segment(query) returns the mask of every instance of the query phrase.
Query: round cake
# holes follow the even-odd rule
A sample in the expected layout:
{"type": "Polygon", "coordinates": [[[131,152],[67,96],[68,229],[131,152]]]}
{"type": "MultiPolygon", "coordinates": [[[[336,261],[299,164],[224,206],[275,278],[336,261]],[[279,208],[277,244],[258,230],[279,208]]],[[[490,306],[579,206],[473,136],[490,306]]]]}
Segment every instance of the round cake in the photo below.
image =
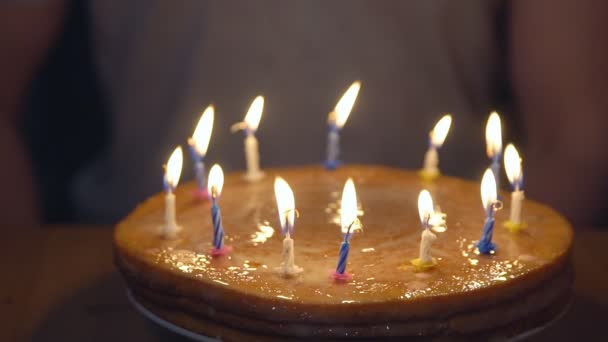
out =
{"type": "MultiPolygon", "coordinates": [[[[174,239],[165,239],[161,233],[164,220],[164,194],[159,194],[145,201],[117,226],[115,234],[116,262],[134,298],[147,309],[167,321],[202,335],[228,340],[275,340],[313,338],[317,340],[351,338],[396,339],[407,337],[434,339],[508,338],[542,325],[559,315],[570,301],[572,274],[569,258],[573,236],[569,223],[552,209],[530,200],[525,202],[522,218],[528,226],[515,234],[503,227],[509,210],[497,211],[493,240],[498,247],[494,255],[480,255],[474,244],[481,236],[484,219],[479,183],[443,176],[430,183],[421,180],[416,173],[387,167],[351,165],[330,172],[319,166],[267,169],[265,178],[256,182],[245,181],[241,173],[228,174],[218,203],[221,208],[227,244],[233,248],[229,256],[211,257],[213,234],[210,201],[200,201],[194,195],[197,186],[192,182],[176,189],[177,221],[182,228],[174,239]],[[273,189],[275,175],[284,178],[292,188],[299,213],[294,232],[295,263],[304,270],[296,276],[286,277],[279,272],[283,242],[273,189]],[[438,265],[425,271],[416,271],[410,261],[418,256],[422,231],[417,206],[418,193],[423,189],[429,190],[435,202],[447,216],[447,231],[438,234],[432,250],[438,265]],[[352,235],[347,270],[354,276],[348,282],[338,282],[329,275],[336,267],[342,235],[339,212],[342,187],[348,178],[352,178],[356,186],[363,231],[352,235]]],[[[502,193],[505,209],[509,208],[509,193],[502,193]]]]}

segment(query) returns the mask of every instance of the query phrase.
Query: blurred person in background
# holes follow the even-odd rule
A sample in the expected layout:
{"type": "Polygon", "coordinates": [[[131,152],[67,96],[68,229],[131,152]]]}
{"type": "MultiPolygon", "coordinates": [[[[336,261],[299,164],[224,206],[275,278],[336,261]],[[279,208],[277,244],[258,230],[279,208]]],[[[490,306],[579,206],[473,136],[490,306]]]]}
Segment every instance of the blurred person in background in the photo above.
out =
{"type": "MultiPolygon", "coordinates": [[[[112,222],[124,216],[137,202],[161,189],[162,165],[175,145],[186,143],[203,109],[212,102],[216,108],[216,120],[207,160],[221,163],[230,171],[244,168],[242,139],[229,133],[228,126],[242,119],[253,97],[262,93],[267,101],[258,133],[263,167],[321,163],[325,152],[326,116],[351,81],[362,80],[362,89],[352,114],[343,131],[343,159],[348,162],[373,163],[418,169],[426,148],[428,131],[443,112],[453,112],[455,123],[440,155],[444,173],[478,180],[488,163],[485,153],[484,128],[488,113],[496,108],[504,115],[503,142],[515,141],[523,154],[527,196],[554,204],[578,225],[598,223],[605,205],[607,161],[603,158],[608,120],[604,113],[608,105],[608,2],[599,0],[429,1],[174,1],[158,0],[102,1],[41,0],[0,2],[0,145],[2,189],[0,223],[26,224],[54,221],[112,222]]],[[[189,163],[184,164],[184,179],[192,173],[189,163]]]]}

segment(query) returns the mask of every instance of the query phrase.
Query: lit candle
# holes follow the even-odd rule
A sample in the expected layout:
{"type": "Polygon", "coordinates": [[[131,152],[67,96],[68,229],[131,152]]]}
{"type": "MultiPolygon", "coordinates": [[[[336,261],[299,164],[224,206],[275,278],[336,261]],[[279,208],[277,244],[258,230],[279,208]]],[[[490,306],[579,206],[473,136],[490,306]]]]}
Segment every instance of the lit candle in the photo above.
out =
{"type": "Polygon", "coordinates": [[[351,112],[359,92],[361,85],[360,81],[355,81],[348,89],[336,105],[333,111],[328,114],[328,125],[329,129],[328,134],[327,155],[327,159],[325,163],[325,167],[330,170],[335,170],[340,165],[339,156],[340,152],[339,133],[347,120],[351,112]]]}
{"type": "Polygon", "coordinates": [[[333,278],[338,281],[347,281],[352,279],[352,275],[346,272],[346,268],[350,245],[349,241],[353,232],[361,229],[361,225],[357,218],[357,202],[356,193],[353,181],[349,178],[345,184],[342,194],[341,205],[341,230],[344,235],[344,239],[340,247],[338,263],[336,269],[332,274],[333,278]]]}
{"type": "Polygon", "coordinates": [[[494,211],[501,209],[501,202],[497,201],[497,193],[496,184],[493,172],[491,169],[486,169],[481,182],[481,196],[484,209],[486,213],[486,217],[483,229],[482,236],[476,245],[480,254],[495,254],[496,246],[492,241],[495,220],[494,217],[494,211]]]}
{"type": "Polygon", "coordinates": [[[431,180],[437,178],[440,174],[438,166],[439,162],[438,153],[438,149],[442,146],[449,131],[452,122],[452,118],[450,114],[446,114],[439,120],[429,134],[429,147],[425,155],[424,162],[424,168],[420,174],[424,179],[431,180]]]}
{"type": "Polygon", "coordinates": [[[282,257],[283,261],[281,265],[277,270],[282,274],[286,276],[292,276],[303,271],[302,268],[295,265],[294,254],[294,241],[291,237],[294,231],[295,216],[296,212],[294,195],[292,190],[288,184],[284,179],[278,177],[275,178],[274,187],[275,195],[277,203],[279,219],[282,231],[284,235],[282,257]]]}
{"type": "Polygon", "coordinates": [[[247,168],[247,172],[245,175],[245,179],[251,181],[256,181],[262,178],[264,174],[260,169],[258,141],[255,135],[262,115],[264,104],[264,98],[261,96],[257,96],[252,103],[245,117],[244,121],[234,124],[231,129],[233,132],[239,130],[244,130],[246,136],[244,143],[247,168]]]}
{"type": "Polygon", "coordinates": [[[486,134],[486,148],[488,157],[491,159],[491,168],[494,174],[496,185],[498,189],[500,182],[500,162],[502,151],[502,136],[501,121],[499,116],[497,112],[492,112],[489,117],[487,122],[485,136],[486,134]]]}
{"type": "Polygon", "coordinates": [[[447,228],[445,224],[446,215],[440,212],[434,210],[433,203],[430,193],[426,190],[422,190],[419,195],[418,200],[418,208],[422,229],[419,253],[419,258],[411,260],[412,265],[414,266],[416,271],[423,271],[434,267],[437,263],[436,259],[431,256],[431,247],[437,236],[431,231],[444,232],[447,228]]]}
{"type": "Polygon", "coordinates": [[[162,230],[163,237],[171,239],[176,237],[177,233],[182,229],[176,222],[176,211],[174,191],[178,184],[180,179],[183,161],[183,155],[182,148],[178,146],[172,153],[165,167],[165,173],[163,179],[163,183],[166,194],[165,199],[165,223],[162,230]]]}
{"type": "Polygon", "coordinates": [[[197,185],[197,190],[196,195],[200,198],[204,199],[208,198],[206,175],[204,164],[204,159],[207,152],[213,126],[214,118],[214,107],[210,104],[202,114],[200,119],[191,138],[188,140],[195,169],[195,174],[197,185]]]}
{"type": "Polygon", "coordinates": [[[513,190],[511,197],[511,203],[510,220],[504,224],[511,232],[516,232],[522,229],[524,225],[521,220],[521,213],[522,203],[524,199],[523,182],[523,175],[520,156],[513,144],[508,144],[505,150],[504,157],[505,168],[508,179],[512,186],[513,190]]]}
{"type": "Polygon", "coordinates": [[[211,213],[213,228],[213,247],[211,251],[211,256],[222,256],[227,254],[231,251],[231,247],[224,245],[224,231],[222,223],[221,211],[217,203],[219,197],[222,191],[224,180],[224,175],[221,168],[218,164],[214,164],[209,172],[208,191],[211,196],[212,202],[211,213]]]}

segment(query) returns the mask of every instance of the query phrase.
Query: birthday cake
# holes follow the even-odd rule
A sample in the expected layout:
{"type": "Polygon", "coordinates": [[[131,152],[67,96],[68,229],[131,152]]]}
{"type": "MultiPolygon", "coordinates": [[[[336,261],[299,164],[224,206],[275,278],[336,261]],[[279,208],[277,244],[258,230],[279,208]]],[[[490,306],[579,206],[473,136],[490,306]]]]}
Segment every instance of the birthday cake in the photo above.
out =
{"type": "MultiPolygon", "coordinates": [[[[428,183],[412,172],[385,167],[352,165],[329,171],[317,166],[265,170],[266,176],[257,182],[247,182],[241,173],[227,174],[220,200],[226,244],[233,249],[228,255],[210,256],[214,232],[210,201],[202,201],[193,196],[197,185],[189,183],[176,189],[176,220],[182,229],[171,239],[163,235],[165,199],[161,193],[145,201],[117,226],[115,234],[116,262],[136,300],[160,318],[199,334],[226,340],[257,340],[371,338],[375,339],[413,337],[428,339],[508,338],[547,323],[561,313],[569,302],[572,280],[569,258],[573,236],[569,223],[552,209],[533,201],[526,201],[522,218],[528,225],[516,234],[503,227],[509,213],[498,211],[492,238],[497,250],[487,255],[480,254],[476,244],[482,234],[484,212],[480,199],[479,184],[445,176],[428,183]],[[282,261],[283,236],[272,186],[276,176],[284,177],[293,190],[299,215],[292,234],[295,262],[303,270],[291,276],[277,271],[282,261]],[[447,231],[438,234],[433,246],[434,267],[421,271],[410,261],[418,257],[422,231],[417,206],[418,192],[426,188],[447,216],[447,231]],[[330,275],[336,268],[343,236],[340,225],[340,194],[347,178],[354,179],[359,206],[358,215],[364,230],[352,234],[347,268],[352,279],[340,281],[330,275]]],[[[504,193],[504,207],[509,208],[509,195],[504,193]]]]}

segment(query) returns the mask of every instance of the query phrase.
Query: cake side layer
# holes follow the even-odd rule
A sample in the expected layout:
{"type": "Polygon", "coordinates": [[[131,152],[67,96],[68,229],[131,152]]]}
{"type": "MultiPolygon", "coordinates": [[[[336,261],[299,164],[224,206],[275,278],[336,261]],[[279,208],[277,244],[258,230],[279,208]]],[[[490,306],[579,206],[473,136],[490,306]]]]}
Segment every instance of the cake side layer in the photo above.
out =
{"type": "Polygon", "coordinates": [[[124,254],[116,258],[117,266],[133,286],[146,288],[168,298],[179,298],[224,312],[254,319],[262,317],[266,320],[281,323],[293,323],[305,320],[310,323],[358,324],[373,321],[404,321],[446,317],[463,312],[479,310],[499,302],[508,302],[525,296],[536,288],[544,286],[566,270],[569,264],[569,253],[542,270],[519,277],[516,281],[505,282],[497,286],[433,297],[422,297],[404,301],[379,301],[363,303],[343,303],[331,304],[297,303],[281,298],[270,298],[251,296],[222,285],[203,285],[198,281],[185,278],[170,272],[166,272],[129,258],[124,254]]]}
{"type": "Polygon", "coordinates": [[[322,324],[306,321],[279,323],[265,320],[261,317],[253,319],[220,311],[215,307],[183,297],[168,297],[131,280],[130,287],[138,301],[170,322],[190,329],[206,336],[221,337],[222,340],[241,340],[245,337],[255,337],[257,341],[263,336],[263,340],[273,340],[277,338],[309,338],[326,339],[351,337],[366,338],[416,337],[433,338],[447,337],[451,340],[460,338],[464,340],[481,337],[509,337],[514,336],[551,320],[561,313],[569,302],[571,295],[572,273],[569,268],[541,286],[525,294],[475,311],[463,312],[449,316],[396,322],[378,320],[358,324],[326,322],[322,324]]]}
{"type": "MultiPolygon", "coordinates": [[[[433,184],[424,183],[413,173],[384,167],[350,166],[331,173],[317,167],[268,170],[266,179],[254,184],[243,181],[240,174],[228,174],[221,203],[228,242],[236,249],[229,258],[213,259],[208,256],[212,229],[209,216],[209,204],[192,201],[193,184],[180,187],[176,195],[178,200],[178,221],[184,228],[177,240],[164,240],[159,234],[163,214],[164,196],[158,195],[145,202],[117,227],[115,241],[118,263],[125,272],[162,295],[179,296],[204,303],[219,310],[252,318],[261,317],[278,322],[305,320],[309,322],[365,322],[383,319],[400,321],[449,315],[477,309],[523,295],[560,273],[567,263],[572,236],[568,223],[551,209],[532,201],[526,201],[523,217],[528,223],[528,229],[520,234],[512,234],[501,227],[508,213],[498,212],[494,239],[500,248],[495,256],[480,256],[475,253],[474,242],[481,233],[483,214],[479,197],[479,184],[443,176],[433,184]],[[349,284],[334,284],[326,274],[334,267],[341,237],[336,223],[340,189],[348,177],[354,177],[366,231],[352,238],[348,270],[356,275],[349,284]],[[273,271],[280,261],[281,238],[276,226],[277,216],[272,184],[275,174],[282,176],[291,184],[296,196],[296,204],[302,215],[296,223],[295,243],[296,263],[306,269],[301,276],[286,280],[273,271]],[[418,192],[424,187],[431,191],[434,199],[448,215],[448,232],[439,235],[434,250],[440,265],[430,272],[416,273],[409,267],[409,259],[417,257],[420,232],[416,202],[418,192]]],[[[508,209],[509,195],[503,194],[508,209]]]]}

